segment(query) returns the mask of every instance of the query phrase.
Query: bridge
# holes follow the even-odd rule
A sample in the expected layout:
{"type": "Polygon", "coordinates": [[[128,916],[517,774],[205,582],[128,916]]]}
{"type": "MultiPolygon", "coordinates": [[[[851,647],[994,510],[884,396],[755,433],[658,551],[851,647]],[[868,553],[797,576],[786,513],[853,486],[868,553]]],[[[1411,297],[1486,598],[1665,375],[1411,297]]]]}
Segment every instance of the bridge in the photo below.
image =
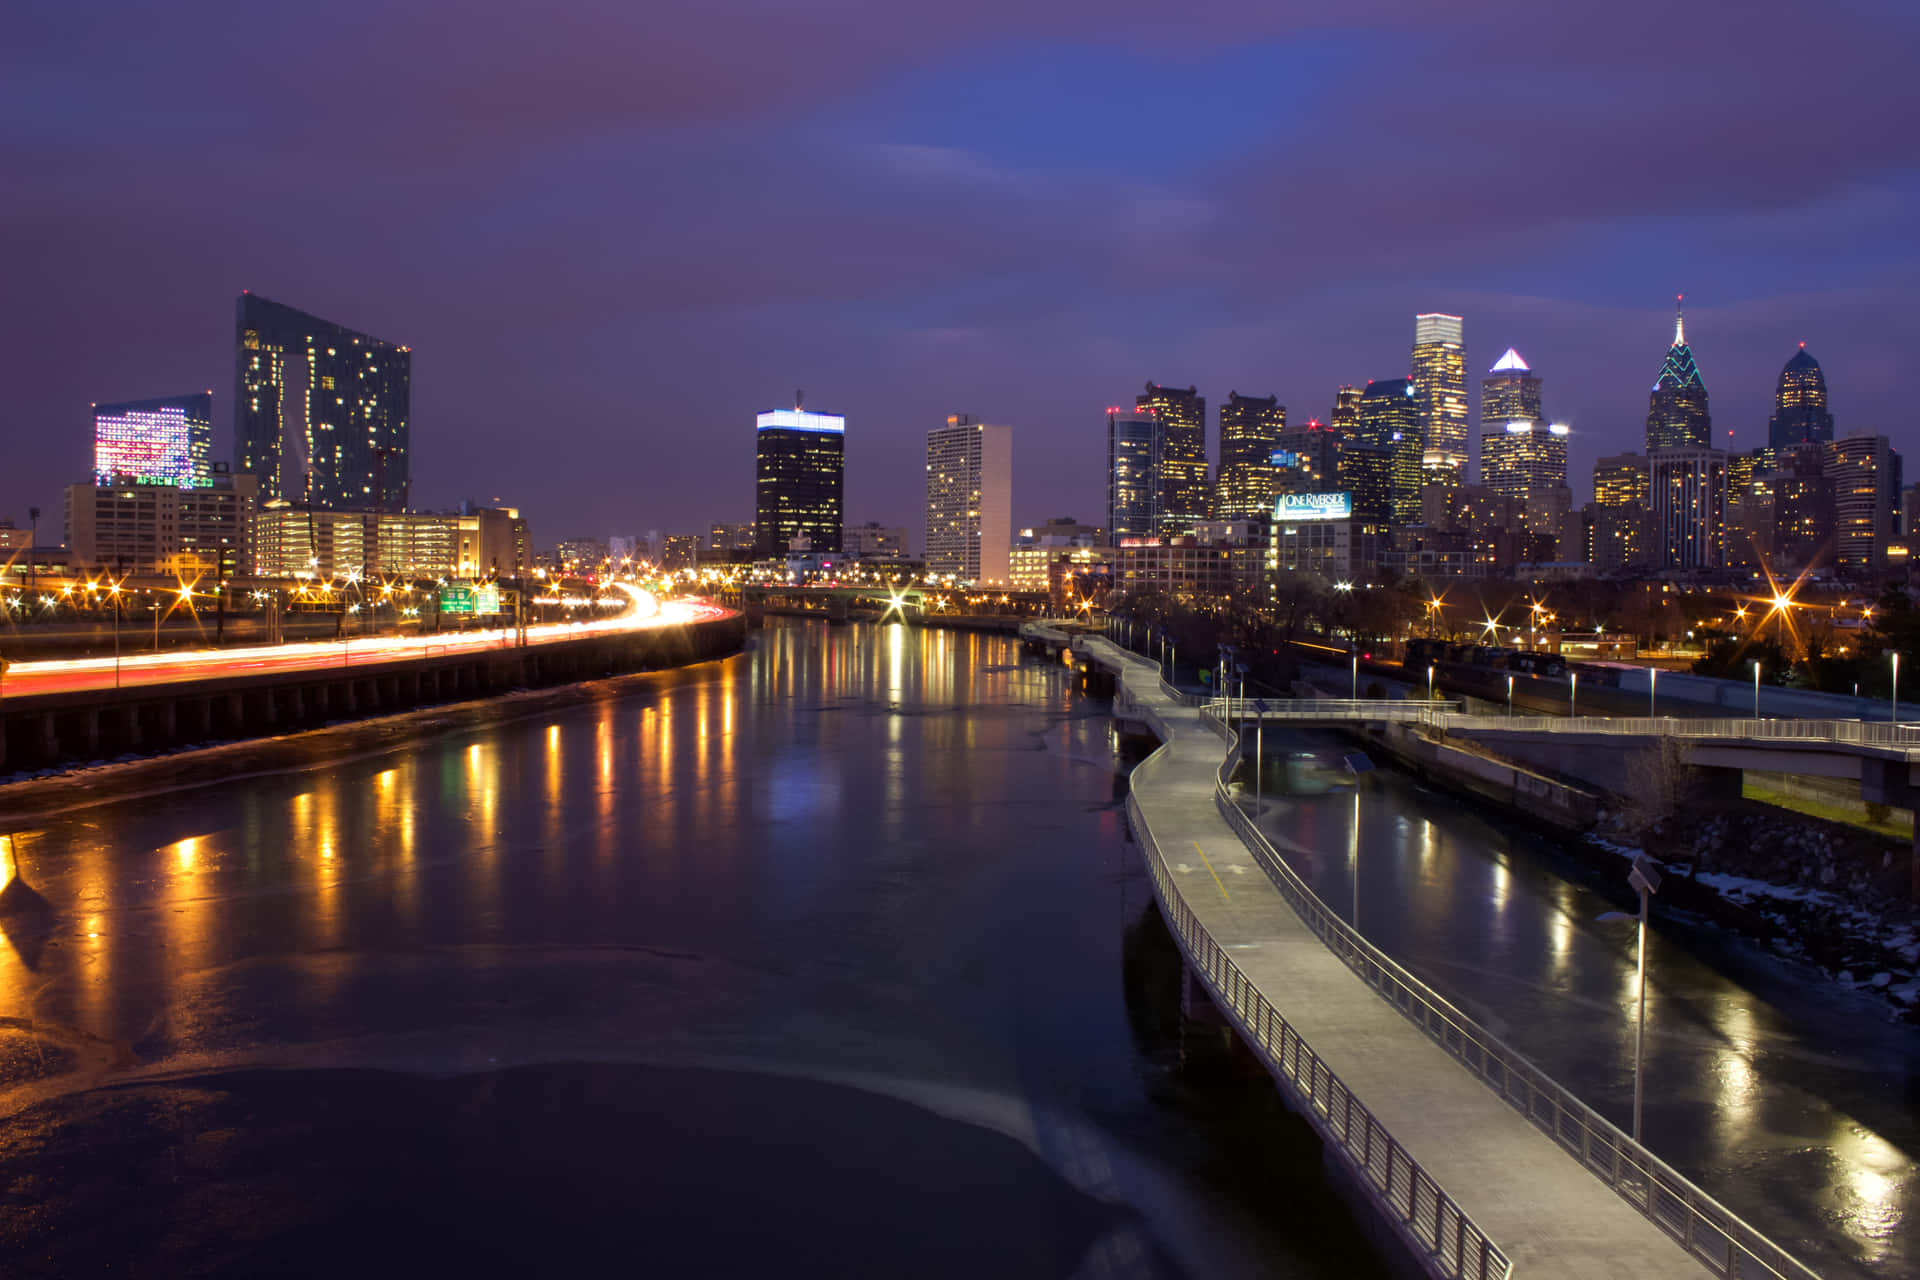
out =
{"type": "MultiPolygon", "coordinates": [[[[1116,674],[1123,713],[1146,719],[1164,744],[1134,770],[1127,810],[1163,914],[1193,974],[1323,1140],[1330,1157],[1427,1275],[1491,1280],[1516,1274],[1579,1278],[1713,1275],[1811,1280],[1811,1272],[1382,953],[1316,897],[1240,809],[1225,783],[1240,759],[1241,741],[1228,716],[1267,717],[1256,703],[1212,703],[1164,684],[1157,666],[1099,637],[1075,636],[1073,649],[1116,674]]],[[[1324,723],[1364,723],[1365,709],[1306,712],[1324,723]]]]}

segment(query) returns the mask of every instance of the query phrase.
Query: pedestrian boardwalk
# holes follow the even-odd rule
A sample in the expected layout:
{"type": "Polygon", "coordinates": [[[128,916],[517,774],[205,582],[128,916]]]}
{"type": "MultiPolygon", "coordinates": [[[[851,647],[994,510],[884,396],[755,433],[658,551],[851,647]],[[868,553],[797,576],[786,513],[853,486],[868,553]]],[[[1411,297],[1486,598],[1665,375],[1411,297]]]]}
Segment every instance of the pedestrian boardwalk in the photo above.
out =
{"type": "Polygon", "coordinates": [[[1164,690],[1156,667],[1101,639],[1079,637],[1074,646],[1119,675],[1124,702],[1153,726],[1165,745],[1134,770],[1129,812],[1143,845],[1161,905],[1194,970],[1307,1116],[1433,1274],[1449,1276],[1529,1276],[1580,1278],[1810,1275],[1795,1262],[1765,1253],[1726,1224],[1749,1230],[1675,1177],[1656,1185],[1621,1177],[1625,1140],[1602,1143],[1592,1124],[1569,1141],[1556,1112],[1549,1122],[1560,1142],[1531,1118],[1537,1091],[1516,1091],[1511,1063],[1477,1057],[1480,1076],[1462,1063],[1463,1047],[1384,996],[1305,923],[1216,804],[1216,783],[1227,746],[1216,721],[1164,690]],[[1680,1220],[1659,1203],[1676,1182],[1685,1189],[1680,1220]],[[1617,1190],[1582,1164],[1609,1163],[1617,1190]],[[1660,1224],[1629,1200],[1629,1194],[1652,1206],[1660,1224]]]}

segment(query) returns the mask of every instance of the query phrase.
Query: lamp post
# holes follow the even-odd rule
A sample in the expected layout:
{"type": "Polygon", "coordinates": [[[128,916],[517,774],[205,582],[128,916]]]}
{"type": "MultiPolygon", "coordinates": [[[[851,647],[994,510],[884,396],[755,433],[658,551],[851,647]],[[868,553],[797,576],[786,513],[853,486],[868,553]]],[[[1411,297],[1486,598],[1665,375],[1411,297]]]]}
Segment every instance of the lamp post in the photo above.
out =
{"type": "Polygon", "coordinates": [[[1649,666],[1649,720],[1655,718],[1655,703],[1658,668],[1649,666]]]}
{"type": "Polygon", "coordinates": [[[1434,697],[1435,668],[1433,664],[1429,664],[1427,675],[1428,675],[1429,695],[1428,700],[1429,704],[1433,701],[1434,697]]]}
{"type": "Polygon", "coordinates": [[[1356,651],[1352,656],[1352,691],[1351,696],[1353,700],[1358,701],[1357,681],[1358,655],[1356,651]]]}
{"type": "Polygon", "coordinates": [[[1757,720],[1760,715],[1760,685],[1761,665],[1759,659],[1753,659],[1752,663],[1754,682],[1754,705],[1753,718],[1757,720]]]}
{"type": "Polygon", "coordinates": [[[1514,677],[1511,673],[1506,677],[1507,685],[1508,717],[1510,720],[1513,716],[1514,704],[1514,677]]]}
{"type": "Polygon", "coordinates": [[[1569,672],[1570,688],[1570,703],[1569,718],[1577,718],[1577,672],[1569,672]]]}
{"type": "Polygon", "coordinates": [[[1897,690],[1899,659],[1899,652],[1894,650],[1891,654],[1892,666],[1891,711],[1892,722],[1896,725],[1898,724],[1898,697],[1897,690]]]}
{"type": "Polygon", "coordinates": [[[1644,855],[1637,855],[1627,878],[1639,897],[1639,911],[1636,917],[1619,912],[1607,912],[1597,917],[1601,921],[1636,920],[1638,936],[1635,1058],[1632,1136],[1636,1143],[1641,1142],[1644,1087],[1644,1055],[1647,957],[1647,929],[1650,895],[1656,892],[1661,882],[1661,877],[1644,855]]]}

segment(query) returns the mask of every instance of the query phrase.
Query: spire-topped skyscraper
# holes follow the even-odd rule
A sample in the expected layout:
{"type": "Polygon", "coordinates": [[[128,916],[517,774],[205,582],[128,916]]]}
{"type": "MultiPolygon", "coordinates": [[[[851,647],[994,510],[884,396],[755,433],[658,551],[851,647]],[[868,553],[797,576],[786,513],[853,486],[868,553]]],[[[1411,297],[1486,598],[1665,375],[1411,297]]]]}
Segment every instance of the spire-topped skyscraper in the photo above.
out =
{"type": "Polygon", "coordinates": [[[1675,448],[1711,448],[1711,423],[1707,392],[1684,333],[1684,317],[1680,307],[1682,297],[1677,297],[1675,334],[1658,379],[1652,390],[1646,428],[1646,445],[1648,450],[1675,448]]]}

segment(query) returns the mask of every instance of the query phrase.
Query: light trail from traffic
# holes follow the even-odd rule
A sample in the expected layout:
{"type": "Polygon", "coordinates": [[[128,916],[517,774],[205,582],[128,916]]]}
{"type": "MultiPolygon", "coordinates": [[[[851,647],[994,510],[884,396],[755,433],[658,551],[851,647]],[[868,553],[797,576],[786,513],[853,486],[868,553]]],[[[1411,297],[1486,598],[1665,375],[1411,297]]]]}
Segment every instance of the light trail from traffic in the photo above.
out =
{"type": "MultiPolygon", "coordinates": [[[[491,630],[408,636],[344,637],[340,640],[296,642],[279,645],[20,662],[9,665],[0,681],[0,695],[7,699],[36,695],[174,684],[218,678],[291,673],[432,658],[516,647],[516,631],[512,626],[491,630]]],[[[628,607],[617,615],[588,621],[543,623],[528,626],[523,633],[529,646],[624,632],[662,629],[725,617],[730,611],[703,599],[659,601],[649,592],[615,583],[631,599],[628,607]]]]}

